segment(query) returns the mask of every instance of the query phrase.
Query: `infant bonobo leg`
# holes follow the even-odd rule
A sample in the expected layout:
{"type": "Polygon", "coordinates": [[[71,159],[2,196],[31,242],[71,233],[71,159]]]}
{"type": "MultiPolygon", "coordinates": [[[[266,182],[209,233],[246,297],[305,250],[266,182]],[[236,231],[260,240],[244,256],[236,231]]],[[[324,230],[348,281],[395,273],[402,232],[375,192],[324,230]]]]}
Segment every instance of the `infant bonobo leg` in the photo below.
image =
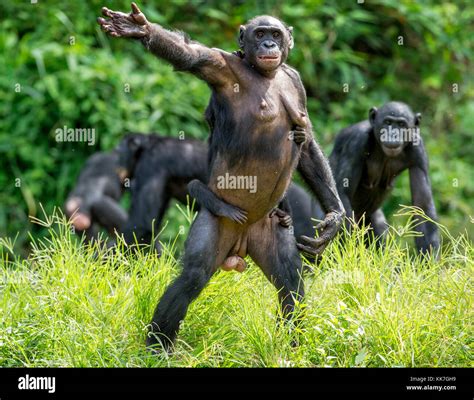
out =
{"type": "Polygon", "coordinates": [[[226,202],[220,198],[203,183],[196,179],[188,183],[188,190],[191,197],[195,199],[200,206],[209,210],[214,215],[228,218],[231,220],[240,224],[244,224],[247,220],[247,212],[226,202]]]}

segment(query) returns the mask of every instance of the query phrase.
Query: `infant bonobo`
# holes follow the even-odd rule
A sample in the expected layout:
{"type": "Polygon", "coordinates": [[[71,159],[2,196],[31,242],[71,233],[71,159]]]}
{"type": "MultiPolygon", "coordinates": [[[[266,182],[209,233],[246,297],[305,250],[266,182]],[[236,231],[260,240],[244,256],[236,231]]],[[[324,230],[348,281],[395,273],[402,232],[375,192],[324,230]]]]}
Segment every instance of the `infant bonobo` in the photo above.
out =
{"type": "Polygon", "coordinates": [[[105,228],[110,235],[123,228],[127,219],[127,212],[118,204],[123,193],[123,186],[118,173],[118,152],[103,152],[93,154],[86,162],[78,177],[76,185],[69,195],[65,203],[65,212],[74,227],[77,234],[84,233],[88,242],[96,239],[101,227],[105,228]]]}
{"type": "Polygon", "coordinates": [[[149,23],[143,13],[132,2],[132,13],[126,14],[103,8],[102,12],[108,19],[98,18],[103,30],[112,36],[137,38],[154,54],[172,64],[176,70],[186,71],[207,82],[212,92],[206,116],[211,129],[208,188],[227,203],[246,211],[246,221],[241,224],[224,217],[218,217],[203,208],[192,225],[185,247],[182,272],[168,288],[159,302],[150,325],[147,345],[155,351],[160,343],[166,350],[171,350],[181,322],[185,317],[189,305],[199,294],[219,267],[233,258],[242,259],[248,254],[277,289],[283,316],[289,318],[294,315],[296,301],[302,301],[304,290],[301,276],[302,263],[292,231],[280,225],[278,216],[269,214],[282,199],[296,166],[311,189],[317,196],[327,214],[321,225],[321,235],[316,239],[305,237],[302,250],[319,254],[335,236],[341,225],[344,213],[328,163],[312,136],[311,124],[307,116],[305,91],[298,73],[284,63],[293,44],[292,31],[278,19],[268,16],[256,17],[240,28],[239,39],[241,53],[233,54],[192,41],[180,33],[169,31],[158,25],[149,23]],[[307,140],[301,146],[288,138],[297,126],[307,131],[307,140]],[[226,185],[227,178],[254,184],[235,187],[226,185]]]}
{"type": "MultiPolygon", "coordinates": [[[[344,205],[347,217],[354,216],[355,222],[370,224],[376,237],[381,239],[378,243],[383,243],[383,237],[387,229],[386,219],[381,208],[383,202],[393,187],[395,178],[404,170],[409,169],[412,204],[422,209],[429,218],[436,221],[437,217],[428,174],[428,159],[419,130],[421,114],[413,112],[407,104],[400,102],[389,102],[379,109],[373,107],[369,112],[369,119],[358,123],[342,130],[336,138],[334,147],[330,160],[340,197],[344,205]]],[[[440,240],[438,228],[435,223],[417,218],[417,231],[422,235],[414,239],[419,252],[425,254],[438,249],[440,240]]]]}

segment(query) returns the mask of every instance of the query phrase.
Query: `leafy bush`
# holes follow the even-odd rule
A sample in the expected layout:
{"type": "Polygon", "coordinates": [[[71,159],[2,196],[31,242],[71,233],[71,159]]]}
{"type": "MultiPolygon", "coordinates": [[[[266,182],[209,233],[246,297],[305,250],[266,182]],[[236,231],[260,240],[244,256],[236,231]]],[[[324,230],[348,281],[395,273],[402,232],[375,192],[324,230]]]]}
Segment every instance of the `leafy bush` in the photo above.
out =
{"type": "MultiPolygon", "coordinates": [[[[469,0],[450,3],[431,0],[423,2],[384,0],[365,2],[329,2],[320,0],[247,2],[237,0],[223,2],[211,1],[144,3],[142,8],[152,21],[187,32],[196,40],[231,51],[236,49],[235,33],[240,23],[258,14],[275,14],[294,27],[296,45],[289,62],[301,72],[309,97],[309,109],[318,139],[329,154],[332,140],[339,129],[365,118],[370,107],[392,99],[404,101],[424,114],[422,133],[430,155],[433,190],[441,221],[454,232],[474,229],[468,217],[473,214],[474,181],[472,171],[474,114],[473,57],[473,28],[474,8],[469,0]],[[453,92],[453,84],[458,84],[459,92],[453,92]],[[343,89],[344,84],[350,85],[347,94],[343,89]]],[[[39,1],[35,4],[6,0],[0,6],[0,66],[0,155],[3,167],[0,171],[0,236],[19,236],[17,243],[24,248],[30,231],[35,236],[42,235],[41,230],[28,224],[28,215],[37,216],[40,202],[50,214],[55,206],[60,207],[86,157],[95,151],[112,148],[126,131],[156,131],[173,137],[182,131],[191,137],[207,138],[207,127],[202,116],[210,92],[205,84],[185,74],[173,72],[171,68],[145,52],[137,42],[107,38],[98,28],[95,20],[105,2],[98,0],[65,3],[57,0],[39,1]],[[62,126],[95,128],[97,144],[55,142],[55,130],[62,126]]],[[[410,199],[406,175],[397,186],[385,209],[390,212],[410,199]]],[[[129,10],[129,1],[106,2],[109,8],[129,10]]],[[[176,228],[175,222],[167,230],[172,237],[176,228]]]]}

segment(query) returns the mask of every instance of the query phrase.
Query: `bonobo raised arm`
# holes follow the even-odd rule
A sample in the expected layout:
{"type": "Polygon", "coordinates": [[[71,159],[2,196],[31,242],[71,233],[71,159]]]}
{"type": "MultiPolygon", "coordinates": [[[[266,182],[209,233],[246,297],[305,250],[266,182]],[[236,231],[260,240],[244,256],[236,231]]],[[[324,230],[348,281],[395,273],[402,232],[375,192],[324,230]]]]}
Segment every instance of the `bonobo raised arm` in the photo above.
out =
{"type": "Polygon", "coordinates": [[[98,18],[99,23],[104,31],[113,36],[140,39],[146,48],[156,56],[165,60],[172,64],[176,70],[191,72],[211,84],[222,83],[230,74],[230,70],[225,67],[226,63],[224,58],[219,50],[209,48],[197,42],[191,41],[183,34],[167,30],[157,24],[150,23],[135,3],[132,3],[132,12],[128,14],[113,11],[105,7],[102,8],[102,14],[110,19],[98,18]]]}

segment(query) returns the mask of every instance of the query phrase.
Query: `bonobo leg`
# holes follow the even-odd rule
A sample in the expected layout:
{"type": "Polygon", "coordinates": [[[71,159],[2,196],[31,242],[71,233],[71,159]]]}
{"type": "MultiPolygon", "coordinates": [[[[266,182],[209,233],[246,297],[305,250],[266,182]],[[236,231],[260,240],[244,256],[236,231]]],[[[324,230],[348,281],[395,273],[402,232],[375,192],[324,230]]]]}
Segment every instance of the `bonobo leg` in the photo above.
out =
{"type": "Polygon", "coordinates": [[[98,237],[100,233],[100,229],[99,225],[93,222],[92,223],[89,228],[83,231],[76,231],[77,234],[81,234],[81,232],[85,235],[86,241],[86,243],[91,243],[95,241],[98,237]]]}
{"type": "Polygon", "coordinates": [[[233,221],[243,225],[247,220],[247,212],[226,202],[220,198],[214,193],[203,183],[196,179],[188,183],[188,190],[191,197],[195,199],[200,206],[209,210],[214,215],[228,218],[233,221]]]}
{"type": "Polygon", "coordinates": [[[224,261],[232,246],[232,233],[222,229],[219,219],[206,210],[201,210],[191,228],[185,244],[183,266],[182,272],[167,289],[157,305],[151,324],[147,339],[147,347],[153,350],[157,350],[156,345],[161,343],[166,351],[170,351],[179,329],[180,322],[184,319],[189,305],[201,292],[217,269],[224,261]]]}
{"type": "Polygon", "coordinates": [[[388,224],[382,209],[378,208],[374,213],[372,213],[368,222],[369,222],[373,230],[373,238],[371,234],[370,240],[376,239],[375,240],[378,248],[383,248],[385,242],[386,236],[388,229],[388,224]]]}
{"type": "Polygon", "coordinates": [[[112,234],[116,230],[120,232],[124,227],[128,218],[127,213],[120,205],[117,201],[107,196],[102,196],[91,205],[91,211],[94,219],[98,221],[108,232],[112,234]]]}
{"type": "Polygon", "coordinates": [[[248,253],[254,261],[261,269],[267,278],[277,288],[282,313],[285,319],[289,319],[293,317],[296,301],[302,301],[304,294],[304,287],[302,277],[302,264],[294,235],[289,230],[280,226],[278,215],[271,218],[264,218],[252,226],[249,234],[248,247],[248,253]]]}

